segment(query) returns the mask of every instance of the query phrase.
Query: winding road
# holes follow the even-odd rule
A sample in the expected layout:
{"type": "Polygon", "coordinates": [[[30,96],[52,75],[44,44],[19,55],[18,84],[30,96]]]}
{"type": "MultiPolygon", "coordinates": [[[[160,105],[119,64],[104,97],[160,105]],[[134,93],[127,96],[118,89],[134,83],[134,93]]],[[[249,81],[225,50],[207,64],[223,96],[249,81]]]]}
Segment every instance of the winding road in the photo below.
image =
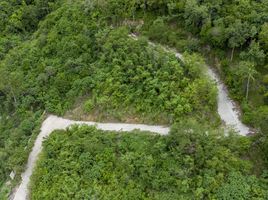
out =
{"type": "MultiPolygon", "coordinates": [[[[232,128],[241,135],[245,136],[249,134],[251,132],[249,128],[241,122],[240,117],[239,109],[233,100],[229,98],[228,91],[226,87],[215,72],[210,66],[206,66],[207,68],[207,75],[216,83],[218,91],[217,101],[218,103],[217,110],[219,115],[221,119],[227,127],[231,127],[232,128]]],[[[183,55],[174,49],[168,48],[164,46],[160,45],[157,45],[162,47],[166,52],[173,52],[177,58],[183,61],[183,55]]],[[[130,37],[134,39],[134,40],[138,40],[138,36],[134,34],[130,34],[130,37]]],[[[156,46],[156,44],[152,42],[148,43],[152,46],[156,46]]]]}
{"type": "MultiPolygon", "coordinates": [[[[132,131],[136,129],[139,129],[143,131],[148,131],[164,135],[168,134],[170,129],[168,127],[158,126],[153,126],[138,124],[111,123],[99,123],[93,122],[75,121],[61,118],[56,116],[51,115],[42,123],[41,131],[36,140],[33,147],[32,151],[29,156],[25,172],[22,175],[22,179],[21,183],[18,188],[14,193],[10,199],[17,200],[26,200],[29,193],[28,186],[34,167],[39,155],[42,150],[42,146],[43,140],[51,134],[54,130],[61,129],[65,129],[72,125],[76,124],[80,124],[93,125],[102,130],[119,131],[132,131]]],[[[229,126],[236,130],[239,134],[244,136],[250,133],[249,128],[242,123],[239,119],[239,114],[238,109],[235,104],[228,96],[227,90],[224,84],[220,80],[216,73],[209,67],[208,68],[207,73],[212,80],[216,82],[218,90],[218,113],[225,125],[229,126]]],[[[172,52],[180,59],[183,60],[182,54],[173,50],[163,47],[164,50],[172,52]]],[[[131,35],[132,38],[136,40],[138,39],[136,35],[131,35]]],[[[149,45],[156,45],[150,42],[149,45]]]]}

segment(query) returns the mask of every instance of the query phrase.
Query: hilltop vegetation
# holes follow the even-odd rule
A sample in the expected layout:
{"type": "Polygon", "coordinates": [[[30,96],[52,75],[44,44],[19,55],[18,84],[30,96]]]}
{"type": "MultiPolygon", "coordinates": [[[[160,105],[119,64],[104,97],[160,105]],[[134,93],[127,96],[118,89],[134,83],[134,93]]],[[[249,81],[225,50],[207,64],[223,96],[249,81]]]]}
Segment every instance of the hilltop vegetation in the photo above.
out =
{"type": "Polygon", "coordinates": [[[9,51],[0,62],[1,121],[0,125],[1,135],[1,162],[0,169],[1,180],[5,180],[9,173],[13,170],[19,175],[22,170],[32,143],[38,130],[40,122],[43,118],[44,111],[61,115],[72,106],[77,97],[87,96],[85,107],[86,112],[94,111],[111,113],[117,116],[127,112],[142,118],[150,119],[151,123],[159,121],[170,124],[187,116],[192,116],[201,121],[214,118],[216,105],[216,92],[215,87],[206,77],[203,72],[204,64],[201,57],[194,55],[185,55],[185,62],[181,63],[174,55],[165,52],[159,48],[148,45],[147,39],[135,41],[128,36],[128,31],[124,28],[114,29],[107,25],[106,21],[98,19],[95,11],[85,9],[83,3],[78,2],[70,4],[67,2],[50,14],[39,24],[38,29],[31,37],[9,51]]]}
{"type": "Polygon", "coordinates": [[[199,52],[206,58],[207,62],[216,68],[229,89],[231,96],[241,104],[243,121],[256,129],[257,135],[254,152],[258,149],[258,154],[262,155],[262,159],[268,166],[268,98],[268,67],[267,69],[268,37],[267,31],[268,25],[268,3],[264,0],[257,1],[253,0],[230,0],[226,1],[220,0],[208,0],[204,1],[192,0],[172,0],[162,1],[152,0],[142,1],[110,0],[105,3],[98,1],[93,1],[96,9],[105,10],[104,15],[108,20],[116,24],[125,24],[126,20],[135,20],[141,23],[136,27],[130,26],[134,23],[129,23],[130,28],[136,32],[145,35],[150,39],[163,44],[175,47],[180,51],[199,52]]]}
{"type": "Polygon", "coordinates": [[[54,10],[60,5],[61,1],[49,0],[36,0],[32,1],[28,0],[27,1],[21,0],[2,0],[0,3],[0,10],[1,14],[0,19],[0,45],[1,43],[0,52],[0,59],[3,59],[8,51],[13,48],[19,45],[23,41],[31,37],[32,33],[37,30],[39,22],[44,19],[47,14],[54,10]]]}
{"type": "MultiPolygon", "coordinates": [[[[218,1],[210,0],[203,1],[191,0],[179,0],[157,1],[147,1],[146,7],[143,3],[136,3],[132,4],[132,13],[125,11],[120,13],[128,13],[129,18],[133,17],[133,12],[136,19],[144,19],[144,25],[135,30],[136,31],[146,35],[152,40],[175,47],[179,50],[191,52],[198,52],[204,55],[208,62],[217,69],[228,87],[232,98],[236,100],[241,104],[242,111],[242,120],[246,123],[255,128],[258,133],[257,144],[258,154],[262,154],[267,166],[268,144],[268,72],[267,63],[268,59],[267,55],[268,51],[268,19],[267,21],[268,5],[267,1],[243,0],[218,1]],[[142,13],[140,7],[144,8],[142,13]]],[[[118,13],[122,18],[126,17],[118,13]]],[[[126,1],[122,0],[121,3],[126,1]]]]}

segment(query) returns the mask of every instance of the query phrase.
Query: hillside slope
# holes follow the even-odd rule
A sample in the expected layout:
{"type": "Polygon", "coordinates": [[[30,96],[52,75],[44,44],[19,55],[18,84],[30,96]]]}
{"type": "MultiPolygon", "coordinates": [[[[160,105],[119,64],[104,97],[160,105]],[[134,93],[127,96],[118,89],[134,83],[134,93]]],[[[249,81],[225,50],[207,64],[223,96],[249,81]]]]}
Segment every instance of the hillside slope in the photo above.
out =
{"type": "MultiPolygon", "coordinates": [[[[234,148],[230,146],[228,152],[234,151],[237,159],[231,164],[249,163],[248,171],[244,172],[239,171],[245,179],[254,179],[262,189],[266,187],[267,174],[268,150],[267,115],[267,52],[266,37],[268,4],[264,1],[222,1],[170,0],[166,1],[86,0],[71,1],[67,0],[27,0],[9,1],[3,0],[0,4],[0,120],[0,188],[0,198],[6,199],[10,189],[17,184],[42,123],[48,113],[62,115],[71,110],[79,117],[93,117],[98,121],[124,122],[126,121],[173,126],[186,124],[193,120],[197,126],[204,127],[223,136],[219,129],[221,122],[217,112],[217,88],[206,75],[205,60],[217,68],[222,79],[228,86],[231,96],[241,104],[243,122],[250,124],[256,129],[256,136],[235,140],[240,152],[236,154],[234,148]],[[171,52],[167,52],[157,45],[152,45],[147,39],[177,48],[181,52],[186,51],[183,62],[171,52]],[[141,34],[141,39],[135,40],[129,37],[130,32],[141,34]],[[9,172],[15,172],[15,179],[10,181],[9,172]]],[[[231,168],[223,174],[222,180],[227,180],[231,173],[231,168]]],[[[210,193],[201,189],[195,192],[206,194],[210,193]]],[[[206,134],[203,130],[198,136],[206,134]]],[[[260,192],[262,199],[265,193],[260,192]]],[[[223,162],[229,158],[223,157],[223,162]]],[[[194,184],[200,184],[195,179],[194,184]]],[[[228,191],[231,186],[225,187],[228,191]]]]}

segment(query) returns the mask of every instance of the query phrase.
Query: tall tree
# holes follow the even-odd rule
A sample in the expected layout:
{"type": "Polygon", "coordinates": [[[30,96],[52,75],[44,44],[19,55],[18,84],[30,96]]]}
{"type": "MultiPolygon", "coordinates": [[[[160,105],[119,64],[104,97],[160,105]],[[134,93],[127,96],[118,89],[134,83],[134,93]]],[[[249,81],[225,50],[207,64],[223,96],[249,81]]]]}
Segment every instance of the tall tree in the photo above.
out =
{"type": "Polygon", "coordinates": [[[268,50],[268,23],[266,23],[262,25],[261,30],[259,34],[259,39],[263,47],[267,50],[268,50]]]}
{"type": "Polygon", "coordinates": [[[251,62],[259,65],[263,65],[266,56],[264,50],[261,49],[259,43],[254,40],[253,40],[250,45],[247,51],[240,54],[241,59],[243,60],[247,60],[251,62]]]}
{"type": "Polygon", "coordinates": [[[233,60],[234,52],[235,48],[239,47],[245,43],[247,39],[251,36],[248,24],[246,23],[242,23],[242,21],[238,19],[233,22],[235,23],[230,24],[228,28],[226,29],[229,40],[228,41],[228,46],[232,49],[231,56],[231,61],[233,60]]]}
{"type": "Polygon", "coordinates": [[[245,79],[246,81],[246,97],[245,95],[246,101],[248,101],[249,93],[250,83],[251,79],[253,82],[257,73],[257,71],[256,71],[253,63],[248,61],[243,61],[239,63],[239,67],[237,71],[237,75],[241,77],[242,79],[242,81],[243,83],[245,79]]]}

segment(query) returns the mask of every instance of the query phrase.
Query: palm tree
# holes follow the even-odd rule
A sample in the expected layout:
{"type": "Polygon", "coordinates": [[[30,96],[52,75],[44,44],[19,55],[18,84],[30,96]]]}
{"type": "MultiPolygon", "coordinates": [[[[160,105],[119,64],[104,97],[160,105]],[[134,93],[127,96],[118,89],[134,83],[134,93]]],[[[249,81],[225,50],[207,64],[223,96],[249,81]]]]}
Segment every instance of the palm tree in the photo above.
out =
{"type": "Polygon", "coordinates": [[[253,63],[251,62],[244,61],[240,63],[239,66],[238,74],[243,80],[247,79],[246,92],[246,101],[248,101],[249,92],[250,84],[250,80],[255,81],[255,77],[257,73],[257,71],[256,71],[253,63]]]}
{"type": "Polygon", "coordinates": [[[258,73],[257,72],[254,67],[252,68],[248,68],[247,75],[247,82],[246,97],[246,101],[248,101],[249,89],[250,80],[255,81],[255,80],[254,76],[258,73]]]}

